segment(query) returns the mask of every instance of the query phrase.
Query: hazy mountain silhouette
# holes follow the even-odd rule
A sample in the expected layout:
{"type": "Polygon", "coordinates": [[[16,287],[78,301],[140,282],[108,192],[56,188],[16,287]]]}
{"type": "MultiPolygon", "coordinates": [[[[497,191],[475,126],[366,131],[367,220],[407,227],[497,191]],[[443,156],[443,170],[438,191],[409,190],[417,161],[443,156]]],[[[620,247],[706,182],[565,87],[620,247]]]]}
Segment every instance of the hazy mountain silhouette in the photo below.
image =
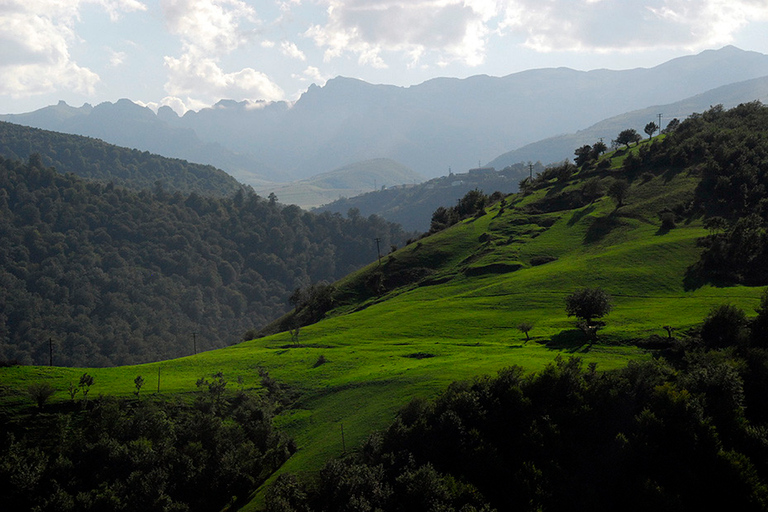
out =
{"type": "Polygon", "coordinates": [[[620,114],[653,105],[671,104],[719,87],[768,75],[768,55],[744,51],[730,46],[672,60],[656,67],[617,71],[606,70],[580,71],[564,68],[530,70],[502,77],[476,76],[465,79],[438,78],[410,87],[371,84],[355,79],[339,77],[328,81],[324,87],[312,86],[294,103],[257,103],[221,101],[213,107],[179,116],[165,108],[157,114],[126,101],[76,109],[61,104],[28,114],[0,116],[1,120],[102,138],[106,141],[221,167],[243,181],[261,178],[277,181],[305,178],[364,160],[390,158],[429,178],[446,174],[449,167],[460,172],[511,150],[559,134],[568,133],[620,114]]]}
{"type": "Polygon", "coordinates": [[[726,108],[731,108],[740,104],[757,100],[768,104],[768,76],[720,87],[675,103],[653,106],[629,112],[603,120],[587,128],[573,133],[547,138],[506,153],[492,160],[488,165],[501,169],[519,162],[536,161],[551,163],[574,158],[574,150],[586,144],[592,144],[601,139],[609,146],[612,139],[616,137],[621,130],[632,127],[642,134],[647,123],[652,122],[658,123],[658,114],[662,114],[662,127],[676,117],[681,121],[692,113],[705,111],[714,105],[721,104],[726,108]]]}

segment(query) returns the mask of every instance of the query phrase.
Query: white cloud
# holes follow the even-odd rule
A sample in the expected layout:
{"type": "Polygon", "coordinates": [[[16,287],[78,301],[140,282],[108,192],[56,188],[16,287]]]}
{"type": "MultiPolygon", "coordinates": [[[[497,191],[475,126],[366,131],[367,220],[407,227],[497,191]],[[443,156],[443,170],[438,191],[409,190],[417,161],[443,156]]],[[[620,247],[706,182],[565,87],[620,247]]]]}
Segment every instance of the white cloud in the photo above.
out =
{"type": "MultiPolygon", "coordinates": [[[[169,74],[165,86],[166,92],[173,96],[187,96],[186,105],[210,104],[220,99],[278,100],[284,96],[283,90],[264,73],[248,67],[232,72],[225,72],[220,65],[221,58],[235,51],[251,41],[261,23],[252,7],[242,0],[161,0],[166,23],[171,33],[179,36],[184,49],[180,57],[166,56],[164,62],[169,74]]],[[[263,40],[261,47],[274,47],[273,41],[263,40]]],[[[286,50],[301,53],[295,46],[286,50]]]]}
{"type": "Polygon", "coordinates": [[[432,63],[443,67],[454,62],[476,67],[484,62],[492,38],[509,38],[539,52],[561,51],[624,52],[654,49],[677,49],[696,50],[731,43],[736,32],[751,22],[768,20],[768,0],[420,0],[319,0],[327,6],[327,19],[312,25],[304,34],[324,50],[325,62],[346,55],[355,56],[360,64],[386,68],[392,54],[405,56],[411,68],[419,67],[432,56],[432,63]]]}
{"type": "Polygon", "coordinates": [[[246,42],[248,37],[248,32],[241,28],[241,23],[246,22],[257,23],[254,9],[244,2],[239,0],[162,0],[161,4],[167,26],[171,33],[179,35],[187,48],[207,54],[222,55],[232,52],[246,42]]]}
{"type": "Polygon", "coordinates": [[[539,51],[575,50],[604,51],[632,51],[661,48],[683,48],[692,50],[718,46],[731,42],[735,33],[749,22],[768,20],[768,3],[763,0],[653,0],[642,2],[627,0],[595,0],[544,2],[537,0],[511,0],[506,2],[501,30],[524,36],[526,46],[539,51]]]}
{"type": "Polygon", "coordinates": [[[348,52],[357,55],[359,63],[379,67],[386,67],[382,54],[386,52],[404,53],[410,57],[413,65],[428,52],[437,52],[442,60],[451,61],[459,60],[469,65],[477,65],[483,61],[489,31],[485,23],[498,12],[497,2],[492,0],[328,0],[328,18],[326,23],[314,25],[304,34],[314,40],[317,45],[325,48],[326,61],[348,52]]]}
{"type": "Polygon", "coordinates": [[[230,99],[273,100],[280,100],[284,95],[283,90],[265,74],[250,68],[246,68],[233,73],[227,73],[222,70],[215,59],[196,56],[188,53],[179,58],[165,57],[165,65],[169,72],[169,79],[165,86],[166,90],[170,95],[177,96],[187,95],[198,99],[202,97],[212,101],[224,98],[230,99]]]}
{"type": "Polygon", "coordinates": [[[109,55],[109,65],[112,67],[117,67],[123,64],[127,56],[125,52],[116,51],[110,48],[106,48],[109,55]]]}
{"type": "Polygon", "coordinates": [[[299,80],[303,82],[309,81],[319,86],[324,86],[325,84],[332,76],[323,74],[317,67],[313,66],[309,66],[300,74],[293,74],[292,78],[299,80]]]}
{"type": "Polygon", "coordinates": [[[305,61],[306,57],[304,53],[299,49],[295,43],[287,41],[283,41],[281,44],[281,50],[283,54],[289,57],[303,61],[305,61]]]}
{"type": "Polygon", "coordinates": [[[16,98],[65,90],[87,93],[92,93],[100,77],[93,71],[77,64],[71,57],[70,46],[79,41],[74,29],[84,4],[98,4],[109,14],[111,19],[117,19],[121,13],[147,9],[143,4],[135,0],[3,0],[0,4],[0,94],[7,94],[16,98]]]}

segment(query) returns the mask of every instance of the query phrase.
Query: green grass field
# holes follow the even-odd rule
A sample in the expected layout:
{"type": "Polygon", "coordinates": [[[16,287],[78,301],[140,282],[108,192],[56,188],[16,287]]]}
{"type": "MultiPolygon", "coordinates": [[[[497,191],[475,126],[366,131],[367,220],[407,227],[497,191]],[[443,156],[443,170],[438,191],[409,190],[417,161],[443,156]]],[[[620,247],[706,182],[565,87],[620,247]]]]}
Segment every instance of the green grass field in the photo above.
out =
{"type": "MultiPolygon", "coordinates": [[[[614,202],[605,197],[583,208],[536,215],[522,213],[518,208],[553,193],[554,185],[526,197],[514,196],[501,216],[496,204],[485,216],[465,221],[450,229],[414,243],[383,260],[383,264],[433,268],[432,285],[410,285],[358,303],[345,303],[321,322],[300,329],[300,346],[293,346],[287,332],[180,359],[138,366],[94,369],[15,367],[0,369],[0,403],[6,412],[29,413],[34,405],[24,392],[28,384],[46,379],[59,390],[53,400],[67,400],[66,387],[86,371],[96,379],[91,394],[131,396],[136,375],[145,377],[145,396],[157,392],[159,372],[160,396],[194,392],[196,379],[222,371],[231,388],[259,389],[259,367],[300,393],[296,404],[277,418],[277,425],[295,438],[300,449],[280,471],[314,472],[328,459],[359,446],[372,431],[386,427],[399,407],[414,397],[432,398],[453,381],[496,372],[509,365],[519,365],[530,371],[539,370],[559,354],[575,354],[605,370],[624,366],[629,359],[651,357],[629,342],[665,333],[662,326],[671,325],[680,333],[697,325],[712,307],[729,301],[753,315],[763,288],[686,286],[683,275],[699,256],[696,239],[707,233],[697,221],[663,232],[656,214],[665,206],[690,196],[693,180],[683,174],[633,182],[626,206],[616,210],[614,202]],[[600,343],[589,346],[564,311],[564,297],[582,286],[601,286],[614,297],[614,308],[600,334],[600,343]],[[523,320],[534,324],[529,342],[515,327],[523,320]],[[548,257],[548,263],[532,265],[532,260],[548,257]],[[326,364],[316,365],[322,355],[326,364]]],[[[339,291],[354,290],[378,266],[376,262],[337,283],[339,291]]],[[[244,510],[258,509],[263,491],[244,510]]]]}

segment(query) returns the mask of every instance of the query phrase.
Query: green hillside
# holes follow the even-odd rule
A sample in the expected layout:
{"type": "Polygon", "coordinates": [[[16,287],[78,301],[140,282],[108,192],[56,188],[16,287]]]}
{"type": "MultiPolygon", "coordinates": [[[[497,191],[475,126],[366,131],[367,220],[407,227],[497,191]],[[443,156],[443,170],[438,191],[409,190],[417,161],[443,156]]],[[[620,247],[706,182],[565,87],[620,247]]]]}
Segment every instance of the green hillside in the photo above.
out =
{"type": "MultiPolygon", "coordinates": [[[[484,206],[451,227],[415,241],[335,283],[321,303],[306,302],[302,309],[323,306],[324,318],[317,323],[186,358],[139,366],[91,369],[13,367],[0,369],[1,401],[5,415],[31,415],[32,404],[24,389],[32,382],[49,381],[58,391],[52,400],[65,401],[67,385],[86,371],[95,377],[93,393],[131,397],[135,376],[144,375],[148,390],[160,386],[160,397],[194,392],[196,380],[219,372],[246,390],[260,391],[266,382],[257,369],[264,368],[281,386],[286,405],[276,417],[276,426],[294,437],[298,450],[267,483],[286,472],[315,474],[328,459],[356,450],[371,432],[387,427],[400,407],[415,397],[434,398],[453,381],[496,372],[513,364],[528,372],[542,369],[558,355],[578,355],[601,371],[622,368],[631,360],[650,360],[650,347],[668,346],[666,325],[680,338],[697,326],[714,306],[730,302],[753,316],[764,289],[759,272],[715,275],[705,263],[737,246],[740,221],[749,210],[761,212],[754,233],[765,237],[765,197],[741,187],[741,179],[765,186],[767,170],[759,158],[766,146],[765,108],[753,105],[734,112],[711,111],[682,124],[676,133],[615,151],[577,169],[567,165],[546,170],[524,188],[524,192],[484,206]],[[599,287],[611,294],[614,306],[593,344],[565,313],[564,297],[582,287],[599,287]],[[629,184],[621,206],[607,193],[618,180],[629,184]],[[720,179],[718,192],[708,193],[707,185],[715,176],[728,176],[727,183],[720,179]],[[530,342],[517,328],[523,321],[533,324],[530,342]],[[747,144],[738,154],[723,151],[720,142],[732,147],[747,144]],[[741,174],[728,163],[736,157],[744,161],[741,174]],[[716,214],[725,220],[716,231],[709,220],[716,214]]],[[[738,250],[759,271],[761,247],[738,250]]],[[[263,505],[264,486],[242,510],[257,510],[263,505]]],[[[301,309],[273,325],[296,326],[303,314],[301,309]]]]}
{"type": "Polygon", "coordinates": [[[183,193],[194,192],[205,195],[224,196],[231,195],[244,186],[225,172],[212,166],[191,163],[184,160],[163,157],[134,149],[125,148],[106,143],[99,139],[38,129],[0,121],[0,156],[10,160],[27,160],[32,155],[38,155],[43,165],[56,168],[61,173],[71,172],[83,178],[100,181],[138,190],[162,187],[172,192],[179,191],[183,193]]]}

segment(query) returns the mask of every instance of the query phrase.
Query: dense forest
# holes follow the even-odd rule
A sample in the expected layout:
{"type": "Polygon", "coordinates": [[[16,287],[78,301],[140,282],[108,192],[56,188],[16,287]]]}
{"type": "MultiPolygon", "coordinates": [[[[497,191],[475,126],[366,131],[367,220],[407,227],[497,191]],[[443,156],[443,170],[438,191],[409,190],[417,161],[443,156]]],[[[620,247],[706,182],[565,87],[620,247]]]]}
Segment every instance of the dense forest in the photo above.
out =
{"type": "Polygon", "coordinates": [[[70,511],[127,511],[187,512],[221,510],[236,497],[244,498],[261,483],[295,451],[295,444],[271,426],[275,403],[267,398],[255,396],[242,389],[233,392],[227,388],[227,378],[219,373],[198,380],[198,391],[192,403],[151,395],[145,398],[137,384],[136,399],[73,397],[71,401],[45,406],[43,399],[37,412],[21,421],[0,418],[0,428],[5,434],[0,441],[0,489],[5,510],[65,512],[70,511]]]}
{"type": "Polygon", "coordinates": [[[227,196],[233,194],[243,186],[225,172],[209,165],[192,164],[184,160],[168,158],[133,149],[122,148],[93,138],[48,131],[0,121],[0,155],[9,160],[27,160],[30,156],[38,154],[44,166],[52,166],[62,173],[71,172],[81,177],[139,190],[160,186],[169,190],[185,193],[195,192],[204,195],[227,196]]]}
{"type": "Polygon", "coordinates": [[[206,350],[237,342],[246,330],[262,325],[286,312],[293,291],[324,281],[333,281],[377,258],[376,237],[386,247],[401,244],[407,236],[400,227],[375,216],[312,214],[241,189],[224,199],[156,189],[136,191],[58,173],[33,156],[27,163],[0,158],[0,359],[39,364],[49,364],[49,339],[54,344],[53,361],[56,365],[98,366],[139,363],[191,354],[194,348],[206,350]]]}
{"type": "Polygon", "coordinates": [[[434,511],[549,510],[633,511],[768,510],[768,302],[768,293],[764,295],[755,320],[748,321],[743,310],[726,305],[713,308],[698,331],[686,338],[665,340],[666,347],[653,361],[631,361],[625,369],[599,373],[594,365],[584,366],[579,358],[557,358],[543,370],[531,375],[516,367],[504,369],[495,377],[479,377],[470,382],[455,382],[435,401],[415,400],[401,410],[395,421],[383,432],[373,435],[357,454],[329,462],[310,484],[284,474],[270,490],[266,508],[272,512],[314,512],[355,510],[434,511]]]}

